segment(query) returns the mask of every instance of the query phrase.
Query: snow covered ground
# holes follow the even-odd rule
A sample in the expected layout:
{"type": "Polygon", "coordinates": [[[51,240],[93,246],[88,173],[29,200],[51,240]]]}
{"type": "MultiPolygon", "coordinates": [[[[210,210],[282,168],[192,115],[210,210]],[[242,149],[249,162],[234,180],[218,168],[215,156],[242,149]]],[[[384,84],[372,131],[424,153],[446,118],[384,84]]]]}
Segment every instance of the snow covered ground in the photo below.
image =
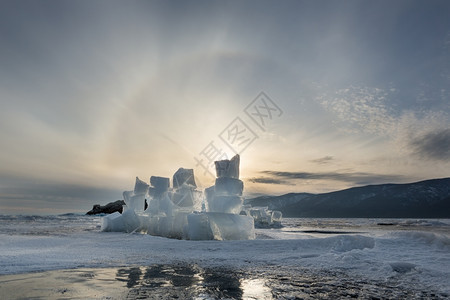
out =
{"type": "Polygon", "coordinates": [[[65,215],[49,217],[0,216],[0,275],[13,274],[62,269],[163,265],[182,263],[194,265],[204,268],[228,268],[256,273],[279,268],[291,272],[292,278],[305,272],[324,274],[338,273],[350,279],[389,284],[401,287],[435,291],[445,296],[450,294],[450,220],[419,220],[397,219],[392,220],[368,219],[283,219],[284,227],[279,229],[257,229],[257,239],[245,241],[195,241],[177,240],[140,234],[100,232],[100,217],[65,215]]]}

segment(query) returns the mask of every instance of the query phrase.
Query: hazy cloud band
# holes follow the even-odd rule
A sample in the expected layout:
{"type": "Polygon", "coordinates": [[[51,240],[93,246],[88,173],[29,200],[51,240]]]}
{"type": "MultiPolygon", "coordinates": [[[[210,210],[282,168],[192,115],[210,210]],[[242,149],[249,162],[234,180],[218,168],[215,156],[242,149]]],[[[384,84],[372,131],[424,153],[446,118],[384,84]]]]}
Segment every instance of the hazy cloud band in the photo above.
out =
{"type": "Polygon", "coordinates": [[[354,184],[362,184],[396,182],[405,180],[405,177],[401,175],[388,175],[358,172],[321,172],[317,173],[307,172],[292,172],[280,171],[266,170],[259,173],[272,177],[258,177],[250,179],[251,182],[259,183],[278,184],[289,184],[289,180],[332,180],[346,182],[354,184]]]}

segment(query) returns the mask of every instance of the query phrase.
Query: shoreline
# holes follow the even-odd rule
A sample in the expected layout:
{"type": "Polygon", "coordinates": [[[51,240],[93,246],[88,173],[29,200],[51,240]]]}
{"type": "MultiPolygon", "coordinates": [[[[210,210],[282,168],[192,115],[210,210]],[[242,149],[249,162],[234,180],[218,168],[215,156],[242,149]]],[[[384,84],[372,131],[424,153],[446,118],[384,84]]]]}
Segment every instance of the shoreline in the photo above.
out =
{"type": "Polygon", "coordinates": [[[255,267],[240,269],[221,267],[201,267],[195,264],[175,263],[177,264],[155,264],[147,266],[135,266],[68,269],[0,276],[0,295],[6,299],[111,299],[171,299],[175,298],[184,299],[289,299],[352,298],[441,299],[448,298],[449,294],[419,288],[404,287],[398,282],[377,281],[351,277],[341,271],[328,271],[300,268],[289,268],[277,266],[255,267]]]}

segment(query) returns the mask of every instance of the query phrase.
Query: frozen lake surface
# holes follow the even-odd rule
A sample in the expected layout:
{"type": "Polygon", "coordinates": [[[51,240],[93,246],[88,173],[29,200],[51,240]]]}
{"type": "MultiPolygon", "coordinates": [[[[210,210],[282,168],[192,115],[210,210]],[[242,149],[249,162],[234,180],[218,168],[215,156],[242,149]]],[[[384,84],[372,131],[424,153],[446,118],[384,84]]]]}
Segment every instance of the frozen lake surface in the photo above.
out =
{"type": "MultiPolygon", "coordinates": [[[[201,299],[220,298],[244,298],[248,299],[346,297],[379,298],[446,298],[450,293],[450,220],[376,219],[285,219],[281,229],[257,229],[257,239],[245,241],[195,241],[177,240],[141,234],[100,232],[100,217],[68,214],[60,216],[0,216],[0,275],[21,274],[54,270],[73,269],[94,274],[111,274],[113,281],[124,286],[130,298],[136,296],[148,298],[152,295],[172,293],[177,296],[201,299]]],[[[2,278],[8,277],[0,276],[0,290],[8,287],[2,278]]]]}

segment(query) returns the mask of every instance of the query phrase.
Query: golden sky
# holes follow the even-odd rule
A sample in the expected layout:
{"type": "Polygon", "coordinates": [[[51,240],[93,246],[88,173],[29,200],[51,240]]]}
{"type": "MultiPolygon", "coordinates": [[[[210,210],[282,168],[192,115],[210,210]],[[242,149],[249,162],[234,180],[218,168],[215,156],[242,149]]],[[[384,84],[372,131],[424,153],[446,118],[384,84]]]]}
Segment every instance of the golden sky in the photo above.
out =
{"type": "Polygon", "coordinates": [[[379,1],[375,3],[355,1],[285,1],[281,4],[270,1],[201,1],[188,4],[174,1],[2,1],[0,10],[0,213],[43,211],[85,210],[95,203],[102,203],[122,197],[120,191],[132,189],[135,176],[147,181],[151,175],[170,177],[179,167],[194,168],[199,185],[203,188],[213,184],[213,179],[198,163],[211,143],[230,159],[235,153],[241,154],[241,173],[247,195],[299,192],[325,192],[361,185],[393,182],[398,183],[450,176],[450,137],[449,100],[450,58],[449,3],[445,1],[379,1]]]}

